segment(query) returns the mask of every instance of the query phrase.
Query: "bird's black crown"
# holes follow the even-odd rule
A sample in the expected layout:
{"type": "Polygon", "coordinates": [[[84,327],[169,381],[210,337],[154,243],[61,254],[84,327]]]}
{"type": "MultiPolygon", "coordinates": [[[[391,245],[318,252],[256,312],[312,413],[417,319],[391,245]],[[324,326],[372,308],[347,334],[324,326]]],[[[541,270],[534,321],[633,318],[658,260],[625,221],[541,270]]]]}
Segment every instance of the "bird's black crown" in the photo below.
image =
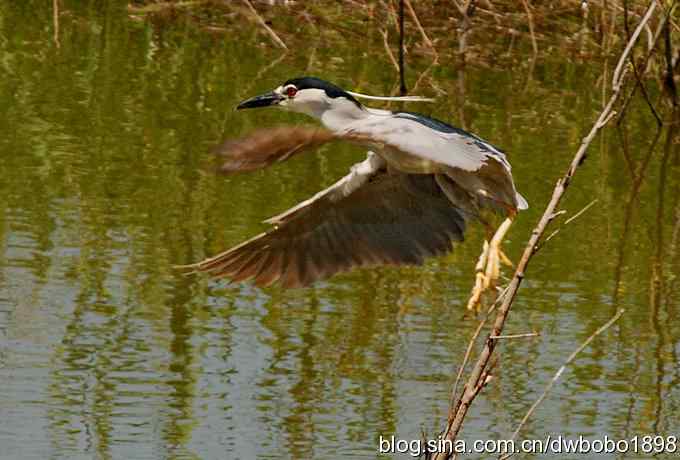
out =
{"type": "Polygon", "coordinates": [[[328,97],[333,98],[344,97],[355,103],[357,106],[361,107],[361,104],[350,94],[341,88],[327,81],[314,77],[305,76],[307,77],[302,77],[291,79],[285,82],[283,86],[291,84],[296,86],[295,87],[299,90],[314,88],[324,90],[328,97]]]}

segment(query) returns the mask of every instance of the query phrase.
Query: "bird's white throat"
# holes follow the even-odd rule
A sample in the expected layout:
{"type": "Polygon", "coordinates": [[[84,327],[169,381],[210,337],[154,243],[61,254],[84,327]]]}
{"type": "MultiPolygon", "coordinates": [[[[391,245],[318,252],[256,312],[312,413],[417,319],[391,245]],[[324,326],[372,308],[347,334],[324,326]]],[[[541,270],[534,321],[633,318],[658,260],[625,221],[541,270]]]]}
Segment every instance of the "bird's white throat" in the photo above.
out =
{"type": "Polygon", "coordinates": [[[340,131],[346,126],[355,121],[370,116],[370,112],[355,102],[343,97],[330,98],[322,89],[306,89],[299,92],[294,99],[285,101],[280,105],[284,109],[308,115],[321,121],[325,127],[333,131],[340,131]]]}

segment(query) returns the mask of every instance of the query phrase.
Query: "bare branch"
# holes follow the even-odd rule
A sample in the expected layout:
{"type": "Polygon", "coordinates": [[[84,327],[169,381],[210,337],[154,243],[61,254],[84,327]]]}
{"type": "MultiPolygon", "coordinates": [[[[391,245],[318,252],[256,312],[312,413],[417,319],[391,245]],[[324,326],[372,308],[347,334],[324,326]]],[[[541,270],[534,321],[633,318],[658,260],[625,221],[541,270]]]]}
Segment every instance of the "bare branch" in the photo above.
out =
{"type": "Polygon", "coordinates": [[[261,16],[253,6],[249,0],[242,0],[251,12],[257,21],[265,30],[270,36],[275,43],[280,47],[287,50],[289,49],[286,45],[274,31],[269,27],[261,16]]]}
{"type": "Polygon", "coordinates": [[[409,11],[409,13],[419,31],[421,35],[423,40],[429,48],[433,51],[434,55],[434,61],[437,62],[438,60],[438,54],[432,42],[429,38],[421,24],[415,11],[412,5],[410,0],[404,0],[405,5],[409,11]]]}
{"type": "Polygon", "coordinates": [[[622,54],[615,69],[612,80],[612,86],[615,88],[620,85],[623,79],[623,71],[624,65],[639,35],[651,17],[657,5],[657,1],[652,0],[644,16],[632,35],[627,44],[627,45],[622,54]]]}
{"type": "Polygon", "coordinates": [[[656,121],[659,127],[663,124],[661,119],[653,105],[642,79],[642,74],[645,73],[651,57],[662,32],[666,27],[673,11],[677,5],[675,1],[668,9],[651,40],[652,40],[647,53],[639,69],[638,69],[632,56],[630,58],[631,66],[633,69],[636,82],[632,89],[625,99],[620,112],[618,123],[620,125],[629,104],[638,87],[640,88],[643,97],[656,121]]]}

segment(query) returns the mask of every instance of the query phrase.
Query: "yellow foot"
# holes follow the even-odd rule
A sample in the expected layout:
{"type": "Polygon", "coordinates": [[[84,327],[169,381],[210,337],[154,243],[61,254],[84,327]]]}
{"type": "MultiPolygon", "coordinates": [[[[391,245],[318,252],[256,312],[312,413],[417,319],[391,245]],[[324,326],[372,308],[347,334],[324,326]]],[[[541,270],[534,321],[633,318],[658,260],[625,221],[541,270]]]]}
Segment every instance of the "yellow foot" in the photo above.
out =
{"type": "Polygon", "coordinates": [[[499,246],[498,249],[498,254],[500,257],[501,264],[502,263],[509,267],[514,267],[514,264],[499,246]]]}
{"type": "Polygon", "coordinates": [[[509,258],[504,254],[501,248],[502,241],[512,222],[512,218],[510,216],[501,224],[491,240],[484,242],[483,250],[475,267],[475,282],[467,306],[468,310],[473,310],[478,311],[481,307],[481,301],[483,293],[488,290],[495,288],[496,283],[500,276],[500,267],[501,263],[511,266],[513,265],[509,258]]]}
{"type": "Polygon", "coordinates": [[[477,310],[481,300],[482,293],[484,292],[487,281],[485,273],[485,268],[487,264],[489,249],[489,243],[485,239],[483,247],[483,250],[475,267],[475,281],[467,307],[468,310],[477,310]]]}

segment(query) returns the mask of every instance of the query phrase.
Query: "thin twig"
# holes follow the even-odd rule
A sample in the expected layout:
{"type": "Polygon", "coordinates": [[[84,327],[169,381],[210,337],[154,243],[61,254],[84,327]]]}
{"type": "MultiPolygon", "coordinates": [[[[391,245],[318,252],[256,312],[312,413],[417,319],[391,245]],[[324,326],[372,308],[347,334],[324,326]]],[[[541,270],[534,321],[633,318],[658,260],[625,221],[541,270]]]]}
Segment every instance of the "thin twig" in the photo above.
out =
{"type": "Polygon", "coordinates": [[[461,0],[461,2],[457,1],[459,0],[454,0],[454,3],[458,10],[461,15],[464,16],[468,15],[470,8],[470,7],[474,0],[461,0]]]}
{"type": "Polygon", "coordinates": [[[424,79],[430,72],[435,65],[438,64],[434,60],[419,76],[412,88],[412,93],[416,93],[416,92],[419,87],[419,86],[424,79]]]}
{"type": "Polygon", "coordinates": [[[53,0],[53,25],[54,33],[53,38],[56,48],[60,48],[59,29],[59,0],[53,0]]]}
{"type": "Polygon", "coordinates": [[[265,30],[270,36],[275,43],[280,47],[284,49],[288,50],[288,48],[278,35],[269,27],[261,16],[253,6],[249,0],[243,0],[243,2],[249,9],[257,21],[265,30]]]}
{"type": "Polygon", "coordinates": [[[629,104],[639,86],[643,97],[656,121],[659,127],[663,124],[661,119],[650,100],[647,90],[642,80],[641,75],[645,73],[651,57],[663,30],[668,22],[671,15],[677,4],[675,0],[668,9],[663,19],[659,25],[656,32],[653,37],[653,41],[639,69],[635,64],[633,57],[631,56],[630,60],[634,73],[636,79],[636,83],[631,90],[625,99],[619,114],[619,119],[617,123],[620,124],[625,114],[629,104]]]}
{"type": "Polygon", "coordinates": [[[535,34],[534,27],[533,15],[531,11],[530,6],[528,2],[530,0],[522,0],[523,5],[527,15],[528,20],[531,39],[532,43],[533,53],[534,59],[538,53],[538,47],[535,34]]]}
{"type": "Polygon", "coordinates": [[[560,232],[562,228],[583,214],[595,204],[598,202],[598,199],[595,199],[588,204],[573,216],[566,220],[560,227],[556,229],[547,237],[545,239],[539,246],[536,251],[540,250],[547,243],[560,232]]]}
{"type": "Polygon", "coordinates": [[[413,7],[410,0],[403,0],[405,4],[409,11],[409,13],[420,33],[424,42],[431,49],[434,54],[434,61],[437,62],[438,60],[438,54],[432,42],[423,28],[413,7]]]}
{"type": "Polygon", "coordinates": [[[154,3],[142,6],[132,4],[128,4],[127,11],[132,14],[139,15],[154,13],[168,9],[191,8],[205,4],[208,0],[197,0],[195,1],[182,1],[162,3],[154,3]]]}
{"type": "Polygon", "coordinates": [[[387,30],[382,30],[379,32],[383,35],[383,40],[386,52],[396,71],[400,72],[399,65],[392,52],[389,46],[388,38],[388,34],[387,30]]]}
{"type": "Polygon", "coordinates": [[[649,20],[655,9],[657,4],[655,0],[652,0],[645,14],[640,23],[629,40],[616,66],[612,79],[612,87],[616,86],[621,81],[623,69],[631,50],[644,26],[649,20]]]}
{"type": "MultiPolygon", "coordinates": [[[[560,377],[566,369],[567,366],[573,362],[577,355],[587,347],[594,339],[596,337],[602,333],[615,323],[622,315],[626,311],[623,309],[619,309],[614,316],[606,323],[599,328],[591,335],[575,350],[571,354],[560,368],[559,368],[545,388],[543,392],[530,408],[525,415],[514,432],[511,438],[512,440],[516,439],[520,431],[536,409],[542,402],[560,377]]],[[[500,456],[502,460],[509,458],[509,456],[500,456]]]]}
{"type": "Polygon", "coordinates": [[[493,335],[489,336],[489,338],[495,340],[502,339],[506,339],[527,338],[536,337],[540,335],[540,333],[536,332],[533,332],[529,333],[518,334],[498,335],[493,335]]]}
{"type": "Polygon", "coordinates": [[[455,0],[455,4],[458,9],[461,16],[460,26],[459,29],[458,52],[464,64],[466,59],[467,41],[467,36],[470,30],[471,22],[471,13],[474,7],[474,0],[465,0],[464,3],[459,3],[455,0]]]}
{"type": "Polygon", "coordinates": [[[584,213],[591,207],[598,202],[598,199],[595,199],[592,201],[573,216],[566,220],[564,224],[565,225],[569,224],[571,222],[580,216],[584,213]]]}

